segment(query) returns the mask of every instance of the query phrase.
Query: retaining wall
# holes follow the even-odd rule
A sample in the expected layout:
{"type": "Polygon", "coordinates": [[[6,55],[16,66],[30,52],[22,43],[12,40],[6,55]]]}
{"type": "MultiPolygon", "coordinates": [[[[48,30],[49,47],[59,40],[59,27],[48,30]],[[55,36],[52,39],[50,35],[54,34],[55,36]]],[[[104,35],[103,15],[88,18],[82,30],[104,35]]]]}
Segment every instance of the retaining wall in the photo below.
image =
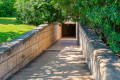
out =
{"type": "Polygon", "coordinates": [[[39,26],[35,28],[30,31],[27,32],[12,40],[6,43],[1,46],[0,47],[0,80],[5,80],[13,74],[19,70],[27,64],[41,53],[52,44],[57,40],[61,38],[61,32],[62,34],[61,29],[62,31],[61,26],[60,27],[57,23],[54,23],[50,24],[44,24],[39,26]]]}
{"type": "Polygon", "coordinates": [[[95,79],[96,80],[120,80],[120,59],[118,59],[118,57],[114,55],[114,53],[107,47],[105,43],[98,38],[95,33],[92,32],[88,27],[82,26],[79,23],[79,43],[83,51],[83,53],[86,59],[90,70],[93,75],[94,75],[95,79]]]}

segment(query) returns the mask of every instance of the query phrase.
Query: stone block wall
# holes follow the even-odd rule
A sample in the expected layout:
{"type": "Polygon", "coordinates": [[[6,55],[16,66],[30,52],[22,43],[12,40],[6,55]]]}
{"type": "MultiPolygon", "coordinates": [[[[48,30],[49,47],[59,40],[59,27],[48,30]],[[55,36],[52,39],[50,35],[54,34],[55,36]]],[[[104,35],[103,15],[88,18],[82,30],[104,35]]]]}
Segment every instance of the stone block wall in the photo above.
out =
{"type": "Polygon", "coordinates": [[[82,27],[79,23],[79,43],[87,62],[90,70],[93,75],[94,75],[95,79],[96,80],[120,80],[120,58],[119,60],[117,56],[115,56],[115,55],[106,45],[106,44],[97,37],[96,34],[91,31],[92,30],[87,27],[83,26],[82,27]]]}
{"type": "Polygon", "coordinates": [[[59,39],[61,38],[61,34],[63,32],[61,32],[62,30],[58,23],[50,23],[52,24],[47,25],[49,24],[44,24],[39,26],[35,28],[30,31],[27,32],[12,40],[8,42],[7,42],[1,46],[0,47],[0,80],[5,80],[13,74],[18,71],[22,68],[41,53],[47,48],[59,39]]]}

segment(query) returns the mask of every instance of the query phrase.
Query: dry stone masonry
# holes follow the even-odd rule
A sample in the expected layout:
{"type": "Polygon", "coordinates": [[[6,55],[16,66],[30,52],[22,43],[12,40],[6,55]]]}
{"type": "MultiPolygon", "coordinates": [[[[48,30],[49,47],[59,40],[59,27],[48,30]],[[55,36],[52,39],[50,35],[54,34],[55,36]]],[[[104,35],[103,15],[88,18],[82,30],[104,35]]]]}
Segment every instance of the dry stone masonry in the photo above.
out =
{"type": "Polygon", "coordinates": [[[0,47],[0,80],[5,80],[13,74],[22,68],[27,64],[41,53],[52,44],[57,40],[61,38],[61,30],[62,30],[58,23],[50,23],[52,24],[47,25],[49,24],[44,24],[39,26],[35,28],[30,31],[29,31],[18,37],[4,44],[0,47]]]}
{"type": "Polygon", "coordinates": [[[87,27],[79,25],[79,38],[80,40],[79,41],[81,49],[82,47],[83,53],[86,59],[89,66],[89,68],[93,74],[95,78],[95,80],[120,80],[120,59],[118,59],[118,57],[114,55],[114,53],[107,47],[105,43],[98,38],[95,34],[96,33],[94,33],[87,27]]]}
{"type": "MultiPolygon", "coordinates": [[[[47,48],[59,39],[61,38],[62,34],[62,27],[57,23],[53,23],[49,24],[44,24],[37,27],[31,30],[8,42],[0,46],[0,80],[5,80],[13,74],[18,71],[35,58],[40,54],[47,48]]],[[[94,75],[95,79],[96,80],[120,80],[120,59],[116,56],[114,54],[105,44],[105,43],[100,40],[88,27],[82,26],[79,24],[77,24],[77,38],[79,41],[80,46],[82,50],[88,64],[90,70],[93,75],[94,75]]]]}

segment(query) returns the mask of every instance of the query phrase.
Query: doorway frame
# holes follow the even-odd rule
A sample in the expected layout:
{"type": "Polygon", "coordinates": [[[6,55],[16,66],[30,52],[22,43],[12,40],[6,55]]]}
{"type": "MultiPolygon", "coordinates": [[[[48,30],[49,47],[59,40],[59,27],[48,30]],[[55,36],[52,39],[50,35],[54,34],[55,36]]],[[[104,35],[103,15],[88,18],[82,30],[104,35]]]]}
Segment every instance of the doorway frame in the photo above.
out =
{"type": "MultiPolygon", "coordinates": [[[[77,22],[69,21],[65,21],[62,25],[63,27],[63,24],[75,24],[76,26],[75,25],[76,29],[75,28],[76,32],[75,30],[76,35],[75,38],[77,39],[77,43],[79,46],[79,23],[77,22]]],[[[61,33],[63,36],[62,32],[61,33]]]]}

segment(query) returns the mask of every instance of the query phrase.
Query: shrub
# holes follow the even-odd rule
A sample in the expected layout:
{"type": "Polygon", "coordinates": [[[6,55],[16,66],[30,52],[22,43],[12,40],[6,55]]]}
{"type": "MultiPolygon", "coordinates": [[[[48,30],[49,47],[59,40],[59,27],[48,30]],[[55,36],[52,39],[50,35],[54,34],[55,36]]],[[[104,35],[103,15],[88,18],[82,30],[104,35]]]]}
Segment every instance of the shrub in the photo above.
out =
{"type": "MultiPolygon", "coordinates": [[[[62,1],[57,0],[53,0],[55,6],[56,5],[58,6],[56,7],[63,10],[62,12],[65,12],[65,14],[66,15],[73,19],[73,20],[78,21],[83,25],[88,25],[92,28],[94,29],[101,39],[103,39],[110,48],[111,49],[116,53],[120,52],[120,1],[118,0],[60,0],[62,1]]],[[[63,14],[64,14],[64,13],[61,13],[63,14]]]]}
{"type": "Polygon", "coordinates": [[[0,0],[0,17],[11,17],[15,16],[16,10],[14,7],[15,0],[0,0]]]}
{"type": "Polygon", "coordinates": [[[56,9],[51,5],[50,1],[38,0],[29,0],[31,1],[27,0],[29,1],[24,0],[20,1],[22,0],[18,0],[16,4],[17,12],[17,20],[22,23],[33,24],[38,25],[42,23],[49,23],[55,21],[61,21],[62,18],[63,20],[63,18],[60,11],[56,9]]]}

